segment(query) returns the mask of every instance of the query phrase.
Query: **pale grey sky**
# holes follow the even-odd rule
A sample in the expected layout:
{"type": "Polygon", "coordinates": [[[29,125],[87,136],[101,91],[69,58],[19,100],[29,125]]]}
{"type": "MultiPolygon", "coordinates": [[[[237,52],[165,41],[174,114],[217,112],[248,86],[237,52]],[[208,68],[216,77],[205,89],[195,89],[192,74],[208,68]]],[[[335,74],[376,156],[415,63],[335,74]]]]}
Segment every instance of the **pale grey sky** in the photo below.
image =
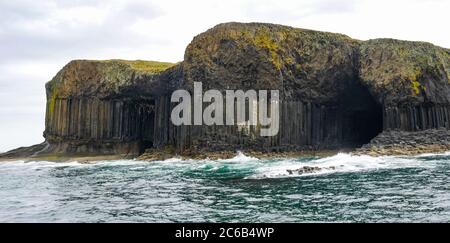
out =
{"type": "Polygon", "coordinates": [[[344,33],[354,38],[365,39],[388,37],[401,39],[427,41],[445,47],[450,48],[450,32],[448,32],[450,0],[383,0],[379,1],[365,0],[319,0],[315,1],[293,0],[230,0],[226,1],[208,0],[163,0],[159,1],[147,0],[112,0],[108,1],[92,0],[69,0],[65,1],[39,0],[0,0],[0,104],[0,151],[41,142],[44,128],[45,98],[44,84],[54,76],[59,69],[72,59],[109,59],[113,58],[154,60],[175,62],[183,59],[184,49],[194,36],[219,23],[232,21],[249,22],[269,22],[318,30],[344,33]]]}

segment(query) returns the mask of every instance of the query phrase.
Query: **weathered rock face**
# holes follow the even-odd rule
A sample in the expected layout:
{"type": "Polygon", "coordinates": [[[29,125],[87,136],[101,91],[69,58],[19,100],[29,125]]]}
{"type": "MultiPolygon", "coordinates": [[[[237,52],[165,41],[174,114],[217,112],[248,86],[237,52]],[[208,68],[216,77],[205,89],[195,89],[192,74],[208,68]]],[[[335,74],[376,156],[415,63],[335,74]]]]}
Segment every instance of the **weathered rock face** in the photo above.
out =
{"type": "Polygon", "coordinates": [[[75,60],[66,65],[51,81],[46,84],[47,94],[47,98],[50,102],[53,97],[63,98],[72,97],[93,97],[102,99],[128,97],[132,96],[136,97],[153,96],[157,95],[167,88],[164,83],[160,82],[160,73],[174,66],[174,64],[148,61],[136,61],[114,60],[99,61],[83,60],[75,60]]]}
{"type": "MultiPolygon", "coordinates": [[[[249,23],[226,23],[217,26],[195,37],[186,50],[184,61],[175,66],[165,63],[115,60],[107,61],[73,61],[63,68],[47,86],[47,109],[45,137],[47,142],[44,151],[62,153],[139,154],[144,148],[165,148],[173,146],[178,153],[192,154],[196,151],[212,151],[244,149],[258,151],[312,150],[354,147],[367,143],[381,132],[396,129],[407,131],[417,131],[444,127],[450,131],[450,51],[427,43],[381,39],[366,41],[354,40],[344,35],[300,29],[271,24],[249,23]],[[177,89],[182,88],[192,91],[194,82],[203,82],[203,89],[232,90],[279,90],[281,95],[280,108],[280,133],[275,137],[259,137],[259,127],[217,126],[173,126],[170,120],[171,111],[175,104],[170,102],[171,93],[177,89]]],[[[27,152],[35,152],[38,146],[27,152]]]]}
{"type": "Polygon", "coordinates": [[[145,148],[152,145],[154,128],[154,98],[158,93],[163,92],[166,88],[163,83],[159,82],[159,72],[172,66],[171,64],[153,62],[113,60],[109,61],[74,61],[65,66],[46,86],[47,92],[46,128],[44,135],[50,146],[46,149],[45,153],[84,154],[111,154],[138,155],[145,148]]]}
{"type": "Polygon", "coordinates": [[[404,41],[389,39],[377,39],[368,41],[361,43],[359,59],[360,75],[361,82],[368,86],[377,99],[387,106],[394,105],[416,105],[425,103],[442,104],[450,104],[450,50],[438,47],[428,43],[404,41]]]}
{"type": "MultiPolygon", "coordinates": [[[[364,144],[383,130],[399,129],[409,131],[417,131],[444,127],[450,130],[450,50],[438,47],[428,43],[381,39],[366,41],[356,41],[342,35],[298,29],[277,25],[228,23],[219,25],[195,38],[186,51],[185,60],[183,64],[185,72],[185,84],[189,89],[193,81],[202,81],[206,87],[218,89],[280,89],[283,98],[281,120],[281,130],[280,135],[256,146],[280,147],[341,146],[348,144],[364,144]]],[[[240,144],[244,142],[234,140],[233,144],[240,144]]]]}
{"type": "Polygon", "coordinates": [[[276,89],[282,91],[283,97],[290,100],[319,103],[336,102],[357,77],[357,58],[359,42],[344,35],[300,29],[277,25],[252,23],[248,24],[234,23],[228,23],[219,25],[196,37],[187,48],[183,65],[184,71],[185,86],[191,87],[193,81],[202,82],[205,88],[223,89],[246,89],[265,90],[276,89]]]}
{"type": "Polygon", "coordinates": [[[381,130],[382,111],[380,104],[375,101],[364,84],[359,81],[358,61],[360,42],[343,35],[299,29],[278,25],[253,23],[249,24],[227,23],[219,25],[196,37],[187,48],[183,64],[185,88],[192,89],[193,81],[202,82],[205,89],[217,89],[223,91],[227,89],[280,90],[282,100],[281,107],[281,125],[279,135],[271,138],[262,138],[258,136],[258,130],[251,131],[248,136],[243,135],[236,129],[219,127],[215,128],[201,127],[194,127],[181,131],[181,135],[176,140],[181,142],[181,146],[190,147],[194,145],[205,146],[217,146],[217,140],[224,144],[232,145],[231,149],[250,146],[259,149],[304,149],[349,146],[366,143],[381,130]]]}

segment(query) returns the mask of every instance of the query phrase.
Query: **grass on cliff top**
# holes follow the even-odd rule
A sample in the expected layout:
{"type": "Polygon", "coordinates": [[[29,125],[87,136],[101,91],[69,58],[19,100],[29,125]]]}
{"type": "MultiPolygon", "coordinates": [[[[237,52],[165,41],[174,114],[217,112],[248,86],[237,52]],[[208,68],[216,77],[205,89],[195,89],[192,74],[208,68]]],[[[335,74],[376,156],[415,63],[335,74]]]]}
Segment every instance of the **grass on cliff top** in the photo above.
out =
{"type": "Polygon", "coordinates": [[[175,66],[177,64],[165,62],[150,61],[136,60],[124,60],[114,59],[112,60],[106,60],[102,62],[116,62],[126,64],[130,66],[133,69],[137,71],[147,72],[152,73],[159,73],[164,71],[171,67],[175,66]]]}

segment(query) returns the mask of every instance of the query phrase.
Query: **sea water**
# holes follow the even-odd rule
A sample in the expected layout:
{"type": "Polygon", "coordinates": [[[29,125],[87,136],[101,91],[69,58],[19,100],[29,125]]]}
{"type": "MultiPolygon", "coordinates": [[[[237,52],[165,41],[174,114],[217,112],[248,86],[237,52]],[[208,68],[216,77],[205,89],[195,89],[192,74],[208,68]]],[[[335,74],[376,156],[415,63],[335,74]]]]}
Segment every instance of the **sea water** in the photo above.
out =
{"type": "Polygon", "coordinates": [[[410,157],[382,157],[356,156],[343,153],[324,158],[310,157],[275,159],[257,159],[240,154],[233,159],[219,160],[183,160],[176,158],[163,161],[147,162],[129,160],[101,161],[90,164],[72,163],[55,163],[43,161],[26,162],[22,161],[0,162],[0,222],[450,222],[450,153],[425,155],[410,157]],[[320,171],[301,175],[290,175],[286,170],[297,169],[305,166],[324,168],[320,171]]]}

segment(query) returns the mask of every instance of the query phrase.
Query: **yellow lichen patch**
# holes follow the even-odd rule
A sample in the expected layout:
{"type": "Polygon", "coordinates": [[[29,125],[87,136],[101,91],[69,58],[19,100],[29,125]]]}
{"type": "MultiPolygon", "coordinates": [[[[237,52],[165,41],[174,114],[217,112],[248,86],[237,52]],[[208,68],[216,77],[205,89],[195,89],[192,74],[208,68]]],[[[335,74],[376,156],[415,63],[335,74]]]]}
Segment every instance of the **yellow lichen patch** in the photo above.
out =
{"type": "Polygon", "coordinates": [[[419,82],[418,79],[418,78],[420,74],[421,73],[419,69],[415,68],[412,72],[412,73],[408,78],[408,79],[411,83],[411,88],[414,95],[419,95],[421,90],[424,91],[426,90],[426,87],[419,82]]]}
{"type": "Polygon", "coordinates": [[[414,94],[417,95],[420,93],[420,89],[421,85],[418,81],[412,81],[412,87],[411,85],[414,94]]]}
{"type": "Polygon", "coordinates": [[[150,61],[136,60],[132,61],[128,60],[108,60],[104,62],[112,62],[116,61],[120,63],[123,63],[128,65],[133,69],[137,71],[147,72],[152,73],[159,73],[164,71],[171,67],[172,67],[177,64],[164,62],[150,61]]]}
{"type": "Polygon", "coordinates": [[[259,48],[268,50],[271,56],[271,59],[274,65],[277,69],[281,68],[282,64],[277,52],[279,47],[275,41],[270,37],[269,33],[263,32],[259,32],[255,35],[254,42],[255,46],[259,47],[259,48]]]}
{"type": "Polygon", "coordinates": [[[412,92],[413,92],[413,95],[419,95],[421,91],[426,91],[426,87],[423,85],[418,81],[417,82],[417,78],[413,77],[415,78],[410,79],[412,92]]]}
{"type": "Polygon", "coordinates": [[[289,56],[284,58],[284,63],[286,63],[288,65],[294,65],[295,63],[295,59],[293,57],[289,56]]]}
{"type": "Polygon", "coordinates": [[[57,93],[55,91],[53,87],[51,89],[51,96],[49,100],[48,101],[48,110],[49,114],[53,114],[54,113],[54,109],[56,104],[57,93]]]}

